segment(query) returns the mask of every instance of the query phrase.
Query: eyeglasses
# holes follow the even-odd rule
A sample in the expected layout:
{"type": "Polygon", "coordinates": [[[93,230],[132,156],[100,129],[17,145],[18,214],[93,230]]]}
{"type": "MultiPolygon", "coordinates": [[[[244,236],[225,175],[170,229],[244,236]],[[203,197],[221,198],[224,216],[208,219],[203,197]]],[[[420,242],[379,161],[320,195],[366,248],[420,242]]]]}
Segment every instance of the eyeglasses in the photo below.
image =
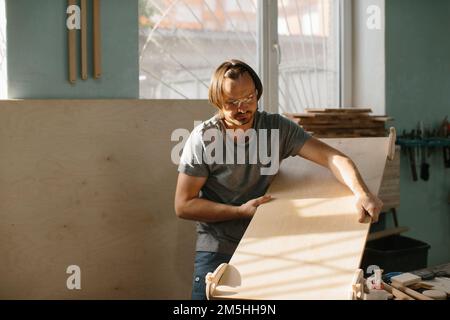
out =
{"type": "Polygon", "coordinates": [[[252,103],[255,99],[257,95],[257,91],[254,92],[256,93],[251,94],[245,98],[233,100],[226,102],[225,105],[231,108],[236,108],[240,106],[242,104],[246,105],[252,103]]]}

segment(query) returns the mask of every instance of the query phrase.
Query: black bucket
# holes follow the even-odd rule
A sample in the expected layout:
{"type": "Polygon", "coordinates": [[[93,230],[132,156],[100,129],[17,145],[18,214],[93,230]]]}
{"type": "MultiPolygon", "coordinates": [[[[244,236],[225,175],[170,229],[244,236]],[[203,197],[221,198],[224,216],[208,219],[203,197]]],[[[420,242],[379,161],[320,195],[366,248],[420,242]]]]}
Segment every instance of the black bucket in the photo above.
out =
{"type": "Polygon", "coordinates": [[[367,242],[363,257],[361,264],[361,268],[365,273],[370,265],[376,265],[383,269],[385,274],[389,272],[408,272],[425,268],[427,267],[428,250],[430,249],[430,245],[424,242],[403,236],[399,235],[396,235],[384,238],[367,242]]]}

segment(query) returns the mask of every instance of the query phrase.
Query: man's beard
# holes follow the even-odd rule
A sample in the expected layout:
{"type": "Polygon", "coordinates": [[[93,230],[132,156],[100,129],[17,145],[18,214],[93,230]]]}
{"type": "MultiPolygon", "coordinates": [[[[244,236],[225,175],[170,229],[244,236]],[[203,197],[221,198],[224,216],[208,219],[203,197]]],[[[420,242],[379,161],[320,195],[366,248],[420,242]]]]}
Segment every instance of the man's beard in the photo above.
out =
{"type": "Polygon", "coordinates": [[[253,120],[253,115],[251,112],[248,112],[244,113],[240,113],[231,119],[233,124],[241,126],[245,125],[249,123],[253,120]],[[239,115],[240,117],[241,115],[245,115],[246,116],[241,119],[239,119],[239,115]]]}

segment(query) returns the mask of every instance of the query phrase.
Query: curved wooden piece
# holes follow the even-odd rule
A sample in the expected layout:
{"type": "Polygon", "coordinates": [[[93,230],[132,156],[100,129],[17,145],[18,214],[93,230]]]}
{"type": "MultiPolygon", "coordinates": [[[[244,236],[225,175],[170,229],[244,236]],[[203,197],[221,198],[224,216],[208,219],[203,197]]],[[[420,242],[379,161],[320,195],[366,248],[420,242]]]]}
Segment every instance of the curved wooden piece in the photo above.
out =
{"type": "Polygon", "coordinates": [[[352,283],[352,290],[350,291],[350,295],[349,300],[362,300],[364,296],[364,283],[363,272],[360,268],[355,271],[354,277],[352,283]]]}
{"type": "Polygon", "coordinates": [[[213,273],[208,273],[205,278],[206,284],[206,295],[208,300],[209,300],[213,297],[214,291],[222,276],[225,271],[228,264],[226,263],[221,263],[216,269],[213,273]]]}

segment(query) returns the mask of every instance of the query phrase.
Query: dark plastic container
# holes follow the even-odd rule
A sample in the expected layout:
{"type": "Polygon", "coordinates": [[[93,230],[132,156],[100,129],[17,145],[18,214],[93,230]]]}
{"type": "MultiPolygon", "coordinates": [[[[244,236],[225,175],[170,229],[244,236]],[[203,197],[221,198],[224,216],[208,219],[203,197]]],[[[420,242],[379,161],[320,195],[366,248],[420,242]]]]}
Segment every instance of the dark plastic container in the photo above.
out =
{"type": "Polygon", "coordinates": [[[385,274],[389,272],[408,272],[420,269],[426,268],[427,264],[428,252],[430,245],[424,242],[414,239],[399,235],[396,235],[384,238],[367,242],[363,257],[361,264],[361,269],[365,272],[367,272],[367,267],[371,265],[376,265],[383,269],[385,274]]]}

